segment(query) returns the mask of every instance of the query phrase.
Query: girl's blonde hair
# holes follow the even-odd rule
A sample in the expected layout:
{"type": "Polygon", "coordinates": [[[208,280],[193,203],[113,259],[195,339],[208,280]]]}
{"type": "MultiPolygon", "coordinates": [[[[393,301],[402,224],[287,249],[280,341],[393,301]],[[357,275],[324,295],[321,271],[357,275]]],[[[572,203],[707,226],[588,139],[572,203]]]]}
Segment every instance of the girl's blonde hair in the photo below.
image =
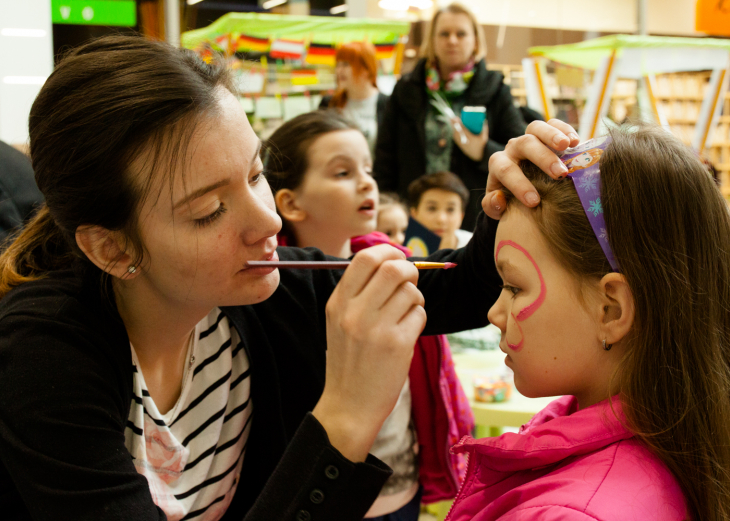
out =
{"type": "MultiPolygon", "coordinates": [[[[683,489],[693,521],[730,521],[730,326],[730,212],[715,183],[695,154],[678,140],[660,128],[652,127],[631,131],[624,127],[611,132],[613,140],[601,157],[601,197],[610,245],[630,288],[635,306],[635,319],[629,336],[626,353],[615,376],[629,429],[669,468],[683,489]]],[[[612,270],[588,221],[572,181],[553,181],[530,162],[522,167],[542,198],[532,216],[554,256],[581,282],[595,282],[612,270]]],[[[509,206],[514,198],[506,193],[509,206]]],[[[589,285],[578,284],[584,291],[589,285]]]]}
{"type": "Polygon", "coordinates": [[[445,12],[453,14],[462,14],[468,17],[472,25],[475,37],[475,48],[473,56],[474,61],[478,61],[486,57],[487,51],[486,39],[482,28],[473,12],[461,4],[455,2],[436,11],[429,24],[427,31],[427,37],[423,40],[420,51],[421,58],[426,57],[428,66],[435,66],[437,61],[434,49],[434,40],[436,27],[438,18],[445,12]]]}

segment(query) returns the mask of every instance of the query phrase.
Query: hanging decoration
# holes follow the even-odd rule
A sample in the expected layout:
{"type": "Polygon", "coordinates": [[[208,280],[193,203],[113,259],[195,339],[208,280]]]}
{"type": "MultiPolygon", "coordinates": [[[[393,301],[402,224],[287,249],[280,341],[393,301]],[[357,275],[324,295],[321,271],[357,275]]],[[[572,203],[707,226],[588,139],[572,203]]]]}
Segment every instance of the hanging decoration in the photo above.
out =
{"type": "Polygon", "coordinates": [[[336,50],[333,45],[327,44],[310,43],[305,60],[307,64],[316,65],[324,65],[334,67],[335,63],[336,50]]]}

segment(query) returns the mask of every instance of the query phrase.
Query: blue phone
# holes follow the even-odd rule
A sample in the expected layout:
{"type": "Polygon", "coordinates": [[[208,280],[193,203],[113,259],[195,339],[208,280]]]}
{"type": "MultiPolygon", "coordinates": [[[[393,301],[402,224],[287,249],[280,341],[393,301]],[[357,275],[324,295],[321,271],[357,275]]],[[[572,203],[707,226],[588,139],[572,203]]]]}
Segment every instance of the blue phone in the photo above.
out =
{"type": "Polygon", "coordinates": [[[462,109],[461,118],[464,125],[470,132],[476,135],[481,134],[486,117],[486,107],[482,106],[467,106],[462,109]]]}

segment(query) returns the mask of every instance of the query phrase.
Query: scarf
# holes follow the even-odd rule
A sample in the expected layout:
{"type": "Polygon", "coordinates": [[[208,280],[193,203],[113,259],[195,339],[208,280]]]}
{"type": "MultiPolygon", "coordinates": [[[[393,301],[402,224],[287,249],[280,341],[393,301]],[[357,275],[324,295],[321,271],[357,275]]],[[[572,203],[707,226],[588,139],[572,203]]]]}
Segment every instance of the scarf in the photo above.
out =
{"type": "Polygon", "coordinates": [[[428,91],[435,92],[440,92],[448,98],[456,96],[464,92],[467,88],[474,75],[474,68],[475,64],[472,59],[463,69],[452,72],[445,78],[441,78],[438,68],[433,66],[427,66],[426,73],[426,86],[428,91]]]}

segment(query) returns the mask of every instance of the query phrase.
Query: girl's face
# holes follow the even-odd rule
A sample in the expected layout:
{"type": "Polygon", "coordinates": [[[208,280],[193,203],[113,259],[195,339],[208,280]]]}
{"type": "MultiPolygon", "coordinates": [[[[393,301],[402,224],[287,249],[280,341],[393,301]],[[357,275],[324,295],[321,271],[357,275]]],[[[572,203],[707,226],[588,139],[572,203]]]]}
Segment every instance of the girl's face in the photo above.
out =
{"type": "Polygon", "coordinates": [[[381,206],[377,219],[377,231],[384,233],[389,237],[392,242],[403,245],[405,238],[405,232],[408,226],[408,216],[403,208],[398,204],[392,204],[385,206],[381,206]]]}
{"type": "Polygon", "coordinates": [[[342,130],[327,133],[316,139],[307,150],[308,166],[301,185],[295,190],[297,207],[305,213],[308,226],[332,237],[340,237],[345,240],[374,231],[377,223],[377,203],[379,195],[377,185],[372,176],[372,162],[367,142],[359,130],[342,130]]]}
{"type": "Polygon", "coordinates": [[[146,262],[133,283],[143,285],[148,300],[171,306],[179,305],[193,307],[204,312],[216,306],[253,304],[267,299],[278,286],[279,274],[275,269],[245,269],[246,261],[276,259],[276,235],[282,223],[276,212],[273,197],[266,179],[262,174],[263,166],[259,156],[260,142],[254,133],[241,106],[231,93],[221,87],[219,95],[219,115],[200,121],[188,147],[189,162],[185,170],[184,183],[180,166],[173,173],[173,186],[160,176],[140,211],[140,234],[147,251],[146,262]]]}
{"type": "Polygon", "coordinates": [[[474,54],[476,47],[476,39],[471,21],[466,14],[445,12],[438,17],[435,29],[433,46],[435,55],[438,59],[440,67],[453,71],[461,69],[466,66],[474,54]]]}
{"type": "Polygon", "coordinates": [[[411,216],[428,229],[440,237],[451,237],[460,226],[463,220],[464,214],[462,207],[462,201],[457,193],[435,188],[427,190],[423,193],[416,208],[411,208],[411,216]]]}
{"type": "Polygon", "coordinates": [[[607,390],[607,365],[600,342],[600,333],[598,321],[579,300],[577,280],[564,269],[550,251],[528,209],[514,202],[499,222],[495,244],[495,258],[504,286],[499,298],[489,311],[488,319],[501,330],[500,349],[507,354],[505,362],[514,372],[515,386],[520,393],[529,397],[575,395],[581,403],[591,403],[585,400],[607,390]]]}
{"type": "Polygon", "coordinates": [[[587,151],[581,154],[570,160],[570,167],[577,168],[584,168],[591,164],[593,158],[587,151]]]}

